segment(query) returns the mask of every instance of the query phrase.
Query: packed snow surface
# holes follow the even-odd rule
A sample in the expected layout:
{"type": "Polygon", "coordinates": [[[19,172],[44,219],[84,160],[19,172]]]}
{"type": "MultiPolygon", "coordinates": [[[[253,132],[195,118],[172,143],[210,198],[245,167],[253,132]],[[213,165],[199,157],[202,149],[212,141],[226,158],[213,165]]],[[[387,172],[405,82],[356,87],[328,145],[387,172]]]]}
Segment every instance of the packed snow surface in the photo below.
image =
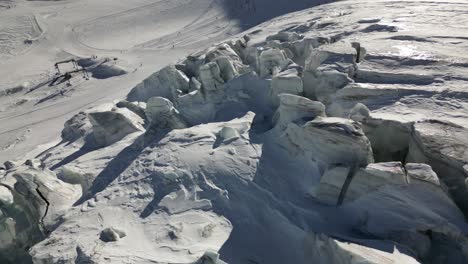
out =
{"type": "Polygon", "coordinates": [[[0,169],[0,263],[218,263],[468,263],[468,40],[468,3],[461,1],[342,1],[304,9],[321,1],[223,1],[219,0],[135,1],[0,1],[0,148],[0,158],[5,163],[0,169]],[[300,9],[304,10],[270,19],[275,16],[300,9]]]}

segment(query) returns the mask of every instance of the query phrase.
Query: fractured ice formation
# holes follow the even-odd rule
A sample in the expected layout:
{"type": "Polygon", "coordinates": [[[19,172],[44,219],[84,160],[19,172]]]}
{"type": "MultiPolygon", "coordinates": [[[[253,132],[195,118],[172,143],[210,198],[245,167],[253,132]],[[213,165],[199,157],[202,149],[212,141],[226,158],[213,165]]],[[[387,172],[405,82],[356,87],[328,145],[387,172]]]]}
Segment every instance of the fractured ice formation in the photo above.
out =
{"type": "Polygon", "coordinates": [[[108,146],[118,141],[127,135],[131,133],[143,130],[142,121],[141,117],[140,117],[131,111],[125,108],[118,108],[110,111],[102,112],[93,112],[88,115],[91,123],[93,127],[93,133],[97,146],[108,146]]]}
{"type": "Polygon", "coordinates": [[[7,174],[3,177],[0,186],[0,200],[1,210],[0,221],[2,228],[0,234],[0,241],[2,242],[0,248],[2,262],[27,261],[28,257],[24,255],[24,251],[29,249],[31,245],[40,241],[46,237],[61,221],[61,217],[81,195],[81,188],[61,181],[56,176],[52,171],[32,168],[26,165],[22,165],[14,169],[9,170],[7,174]]]}
{"type": "Polygon", "coordinates": [[[313,101],[307,98],[290,94],[284,93],[277,95],[280,103],[273,117],[273,122],[275,123],[276,129],[282,131],[286,129],[289,124],[295,121],[302,122],[313,120],[315,118],[320,116],[325,117],[326,115],[325,110],[325,106],[321,103],[317,101],[313,101]]]}
{"type": "Polygon", "coordinates": [[[188,263],[209,264],[236,263],[407,263],[468,263],[468,227],[465,218],[468,214],[468,95],[458,87],[466,83],[466,65],[453,67],[453,58],[437,61],[437,68],[422,56],[395,55],[386,41],[409,41],[402,37],[387,39],[388,34],[397,34],[400,27],[385,24],[390,19],[382,4],[375,3],[374,12],[384,12],[385,18],[365,18],[361,4],[355,3],[342,12],[329,6],[288,17],[263,25],[262,29],[191,54],[186,58],[151,75],[131,90],[126,99],[115,104],[81,112],[65,123],[61,143],[27,162],[15,160],[5,164],[0,172],[0,260],[5,262],[26,261],[37,263],[188,263]]]}
{"type": "Polygon", "coordinates": [[[172,102],[166,98],[160,97],[152,97],[147,101],[145,113],[148,120],[150,124],[150,126],[160,128],[180,129],[185,128],[188,126],[179,113],[174,107],[172,102]]]}

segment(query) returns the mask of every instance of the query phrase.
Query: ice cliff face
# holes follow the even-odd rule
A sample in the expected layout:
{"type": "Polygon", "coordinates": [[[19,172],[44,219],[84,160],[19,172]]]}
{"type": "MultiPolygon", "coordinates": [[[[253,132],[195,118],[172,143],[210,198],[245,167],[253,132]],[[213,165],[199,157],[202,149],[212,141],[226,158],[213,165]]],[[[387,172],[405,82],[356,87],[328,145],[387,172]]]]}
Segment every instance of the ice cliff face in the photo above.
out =
{"type": "MultiPolygon", "coordinates": [[[[468,103],[466,78],[468,59],[456,52],[467,42],[459,36],[446,36],[440,25],[426,24],[435,13],[414,13],[423,6],[430,8],[430,3],[408,2],[404,10],[399,3],[352,1],[327,5],[279,18],[262,25],[246,34],[194,54],[153,74],[132,90],[125,101],[80,113],[65,124],[62,143],[25,164],[7,163],[0,184],[1,225],[0,234],[0,255],[8,262],[31,256],[33,263],[412,263],[468,263],[467,214],[468,141],[468,103]],[[435,53],[429,56],[423,50],[435,53]]],[[[449,2],[442,5],[453,12],[468,10],[464,3],[449,2]]]]}

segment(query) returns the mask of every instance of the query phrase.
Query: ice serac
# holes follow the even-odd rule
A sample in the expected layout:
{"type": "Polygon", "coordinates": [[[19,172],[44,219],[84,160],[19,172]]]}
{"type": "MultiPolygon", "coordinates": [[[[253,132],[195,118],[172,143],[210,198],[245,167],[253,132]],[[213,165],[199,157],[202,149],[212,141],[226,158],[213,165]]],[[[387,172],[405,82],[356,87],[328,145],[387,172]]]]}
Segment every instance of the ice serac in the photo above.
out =
{"type": "Polygon", "coordinates": [[[406,165],[405,163],[405,168],[408,178],[408,182],[411,183],[430,183],[437,187],[444,187],[442,183],[440,181],[438,176],[437,175],[429,165],[421,163],[407,163],[406,165]]]}
{"type": "Polygon", "coordinates": [[[388,264],[392,263],[411,264],[416,264],[420,263],[414,258],[404,254],[400,253],[396,247],[393,248],[392,252],[383,251],[363,246],[355,243],[345,242],[327,236],[323,234],[317,234],[309,233],[305,240],[307,255],[311,261],[319,263],[353,264],[388,264]]]}
{"type": "Polygon", "coordinates": [[[83,193],[87,193],[86,192],[92,184],[93,181],[95,177],[95,174],[90,172],[84,172],[78,168],[77,168],[73,166],[66,165],[62,165],[59,169],[55,170],[57,177],[57,178],[66,183],[72,184],[75,185],[80,185],[83,193]]]}
{"type": "Polygon", "coordinates": [[[236,39],[233,39],[227,42],[231,49],[235,51],[238,56],[239,54],[239,58],[242,59],[244,56],[245,49],[247,48],[250,37],[247,35],[245,35],[241,37],[236,39]]]}
{"type": "Polygon", "coordinates": [[[386,163],[375,163],[367,165],[367,166],[356,171],[346,192],[344,202],[350,202],[379,189],[383,186],[388,185],[406,185],[408,182],[406,174],[402,164],[399,162],[390,162],[386,163]]]}
{"type": "Polygon", "coordinates": [[[220,75],[225,82],[232,80],[234,77],[238,75],[238,73],[234,66],[229,57],[225,56],[220,56],[215,59],[215,60],[219,67],[220,71],[220,75]]]}
{"type": "Polygon", "coordinates": [[[187,67],[194,76],[198,76],[206,93],[217,91],[222,87],[224,83],[229,81],[240,74],[245,72],[247,70],[245,65],[243,65],[242,60],[237,52],[242,53],[243,45],[232,44],[238,51],[236,52],[229,44],[224,43],[212,48],[208,50],[206,54],[200,57],[200,64],[196,65],[188,64],[187,67]]]}
{"type": "Polygon", "coordinates": [[[446,184],[457,203],[466,214],[468,214],[468,191],[466,181],[468,177],[467,171],[464,167],[468,162],[468,130],[454,123],[431,120],[428,121],[416,123],[410,138],[409,147],[409,152],[407,158],[407,162],[420,162],[429,164],[437,174],[442,182],[446,184]]]}
{"type": "Polygon", "coordinates": [[[279,49],[266,49],[260,53],[259,58],[259,73],[261,77],[265,77],[274,76],[284,69],[290,62],[286,55],[284,51],[279,49]]]}
{"type": "Polygon", "coordinates": [[[317,48],[322,45],[330,42],[330,39],[325,37],[320,37],[316,36],[312,37],[310,35],[299,40],[289,42],[285,42],[280,46],[287,48],[292,52],[293,56],[293,61],[300,65],[307,65],[306,61],[310,58],[309,54],[311,54],[317,48]]]}
{"type": "Polygon", "coordinates": [[[81,187],[69,184],[68,184],[58,179],[54,172],[47,170],[40,170],[31,168],[24,171],[18,171],[13,174],[16,182],[14,186],[16,192],[20,194],[24,200],[23,201],[19,200],[18,204],[33,206],[35,207],[33,211],[37,210],[39,220],[46,230],[55,224],[59,216],[75,202],[81,195],[81,187]],[[33,202],[29,201],[32,197],[33,202]]]}
{"type": "Polygon", "coordinates": [[[304,92],[307,97],[312,98],[316,98],[324,102],[329,103],[332,97],[338,90],[343,88],[354,81],[350,77],[354,75],[356,58],[356,50],[352,47],[351,43],[343,42],[338,42],[328,45],[323,45],[316,49],[311,51],[305,61],[304,82],[304,92]]]}
{"type": "Polygon", "coordinates": [[[25,261],[28,259],[27,250],[33,245],[45,237],[60,221],[60,216],[67,211],[81,195],[81,187],[65,183],[59,180],[53,172],[48,170],[42,170],[22,165],[13,171],[9,171],[6,176],[0,180],[0,209],[2,213],[0,216],[0,223],[3,228],[0,231],[0,260],[13,262],[18,261],[25,261]]]}
{"type": "Polygon", "coordinates": [[[170,65],[153,74],[135,87],[131,91],[127,96],[127,100],[131,101],[135,101],[146,102],[149,98],[159,96],[171,99],[172,100],[175,98],[179,91],[188,92],[190,88],[189,84],[190,80],[184,73],[176,68],[175,65],[170,65]]]}
{"type": "Polygon", "coordinates": [[[416,252],[419,258],[425,260],[431,259],[434,255],[443,256],[456,262],[460,261],[465,262],[467,258],[466,251],[467,240],[463,230],[459,228],[459,223],[464,223],[464,216],[451,199],[442,186],[438,184],[437,176],[427,164],[410,164],[405,165],[403,174],[397,164],[391,163],[384,166],[380,165],[364,174],[357,173],[353,178],[346,195],[351,194],[351,199],[343,205],[344,210],[355,213],[355,229],[382,238],[387,238],[404,245],[416,252]],[[364,185],[366,181],[371,182],[370,186],[364,185]],[[383,211],[379,211],[379,208],[387,208],[383,211]],[[430,205],[433,210],[426,210],[430,205]],[[448,219],[452,219],[451,223],[447,224],[448,219]],[[412,214],[406,214],[409,210],[412,214]]]}
{"type": "Polygon", "coordinates": [[[315,98],[319,100],[324,102],[329,103],[331,99],[330,97],[336,93],[340,89],[346,86],[352,81],[347,74],[334,69],[318,71],[304,71],[304,91],[305,95],[309,98],[315,98]]]}
{"type": "Polygon", "coordinates": [[[116,105],[117,107],[122,108],[126,108],[133,112],[139,116],[143,119],[147,118],[146,117],[145,113],[146,103],[142,102],[130,102],[126,100],[120,100],[116,105]]]}
{"type": "Polygon", "coordinates": [[[111,111],[99,112],[93,112],[88,114],[90,120],[93,127],[93,134],[96,142],[98,146],[103,147],[108,146],[120,140],[126,136],[132,133],[145,130],[142,125],[144,121],[137,115],[128,109],[122,108],[118,108],[111,111]]]}
{"type": "Polygon", "coordinates": [[[222,96],[222,91],[214,91],[210,94],[213,96],[206,96],[204,91],[200,86],[200,90],[196,90],[184,95],[179,96],[175,102],[177,109],[180,113],[189,123],[194,124],[206,123],[214,119],[217,109],[217,100],[216,98],[222,96]]]}
{"type": "Polygon", "coordinates": [[[298,120],[301,123],[312,120],[317,117],[325,117],[325,107],[322,103],[317,101],[313,101],[307,98],[295,95],[289,94],[278,94],[279,106],[273,118],[273,123],[275,124],[276,130],[283,131],[287,128],[288,124],[298,120]]]}
{"type": "Polygon", "coordinates": [[[467,240],[462,231],[456,224],[445,224],[449,217],[463,222],[463,216],[450,198],[434,171],[426,164],[409,163],[403,166],[400,162],[372,163],[365,167],[355,170],[349,167],[339,166],[329,168],[322,176],[320,183],[313,188],[310,194],[322,203],[335,206],[341,204],[345,211],[352,213],[353,217],[349,219],[356,230],[386,239],[390,239],[408,247],[416,253],[419,259],[427,260],[432,258],[435,249],[438,256],[448,256],[453,254],[453,259],[466,261],[466,250],[467,240]],[[430,203],[434,211],[425,209],[430,203]],[[406,211],[411,211],[412,215],[406,215],[406,211]],[[385,212],[380,212],[381,208],[386,208],[385,212]]]}
{"type": "Polygon", "coordinates": [[[161,97],[153,97],[148,100],[145,112],[148,119],[152,128],[158,128],[165,129],[163,128],[175,129],[179,129],[188,127],[187,123],[175,108],[172,102],[165,98],[161,97]]]}
{"type": "Polygon", "coordinates": [[[220,58],[226,57],[233,61],[240,61],[240,58],[238,53],[227,43],[223,43],[216,46],[209,48],[203,52],[206,54],[204,56],[206,61],[208,62],[216,60],[220,58]]]}
{"type": "Polygon", "coordinates": [[[373,157],[371,145],[361,128],[360,124],[354,121],[347,119],[331,117],[317,117],[317,118],[302,125],[298,125],[293,123],[289,124],[285,132],[285,137],[292,152],[301,153],[308,155],[314,156],[317,161],[326,167],[331,164],[365,165],[373,162],[373,157]]]}
{"type": "MultiPolygon", "coordinates": [[[[352,117],[359,120],[363,123],[364,129],[373,147],[375,160],[379,162],[392,161],[398,161],[405,162],[408,153],[410,136],[412,129],[412,122],[401,122],[397,120],[391,120],[373,117],[371,116],[364,118],[364,115],[352,113],[352,117]]],[[[423,160],[414,162],[425,162],[423,160]]],[[[364,108],[364,113],[366,112],[364,108]]]]}
{"type": "Polygon", "coordinates": [[[279,106],[279,100],[278,95],[283,93],[285,94],[302,95],[303,91],[303,86],[302,79],[297,70],[293,68],[292,69],[288,69],[280,73],[272,78],[271,85],[271,101],[274,106],[279,106]]]}
{"type": "Polygon", "coordinates": [[[318,49],[314,49],[308,53],[308,55],[305,61],[305,70],[308,71],[312,72],[317,70],[322,63],[328,58],[328,54],[324,51],[318,49]]]}
{"type": "Polygon", "coordinates": [[[401,163],[397,162],[391,162],[387,163],[371,163],[364,167],[359,168],[348,166],[337,166],[327,169],[322,176],[319,184],[313,189],[312,196],[324,203],[331,205],[338,205],[352,201],[379,189],[379,188],[388,184],[403,185],[407,184],[407,178],[405,172],[401,163]]]}
{"type": "Polygon", "coordinates": [[[352,173],[351,168],[343,166],[329,167],[321,177],[320,181],[317,185],[313,186],[309,193],[312,197],[316,199],[322,203],[332,206],[336,206],[340,204],[340,196],[350,173],[352,173]]]}
{"type": "Polygon", "coordinates": [[[426,188],[434,189],[439,192],[441,191],[445,192],[445,188],[439,181],[438,177],[429,165],[416,163],[409,163],[404,166],[401,162],[384,162],[380,163],[372,163],[362,168],[354,169],[352,167],[340,166],[331,167],[322,175],[320,183],[315,187],[312,196],[325,203],[332,205],[337,205],[340,194],[344,203],[351,202],[378,190],[383,187],[389,185],[401,186],[423,184],[431,183],[433,186],[425,185],[426,188]],[[347,178],[349,183],[345,183],[347,178]]]}
{"type": "Polygon", "coordinates": [[[63,140],[68,141],[74,141],[80,138],[82,138],[86,136],[90,133],[92,126],[90,122],[86,113],[84,112],[80,112],[74,116],[69,120],[65,122],[64,127],[61,134],[63,140]]]}
{"type": "Polygon", "coordinates": [[[223,86],[224,82],[223,78],[221,76],[221,71],[218,64],[214,62],[210,62],[200,67],[200,78],[204,92],[207,93],[214,92],[218,90],[223,86]]]}

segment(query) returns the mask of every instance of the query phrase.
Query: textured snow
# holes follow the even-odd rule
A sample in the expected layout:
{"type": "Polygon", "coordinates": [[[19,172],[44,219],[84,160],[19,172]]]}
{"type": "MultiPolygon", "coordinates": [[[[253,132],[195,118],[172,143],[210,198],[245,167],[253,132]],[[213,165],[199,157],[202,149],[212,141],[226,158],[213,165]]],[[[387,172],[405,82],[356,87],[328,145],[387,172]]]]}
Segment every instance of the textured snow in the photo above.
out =
{"type": "MultiPolygon", "coordinates": [[[[0,33],[9,35],[0,44],[1,71],[0,120],[1,159],[8,160],[0,170],[0,262],[5,263],[413,263],[468,263],[467,186],[468,147],[467,58],[467,4],[460,1],[340,1],[265,20],[275,15],[308,7],[307,1],[213,1],[204,0],[148,1],[10,1],[0,4],[0,33]],[[69,81],[55,77],[50,69],[56,61],[72,58],[91,75],[74,74],[69,81]]],[[[61,70],[75,65],[68,63],[61,70]]]]}

